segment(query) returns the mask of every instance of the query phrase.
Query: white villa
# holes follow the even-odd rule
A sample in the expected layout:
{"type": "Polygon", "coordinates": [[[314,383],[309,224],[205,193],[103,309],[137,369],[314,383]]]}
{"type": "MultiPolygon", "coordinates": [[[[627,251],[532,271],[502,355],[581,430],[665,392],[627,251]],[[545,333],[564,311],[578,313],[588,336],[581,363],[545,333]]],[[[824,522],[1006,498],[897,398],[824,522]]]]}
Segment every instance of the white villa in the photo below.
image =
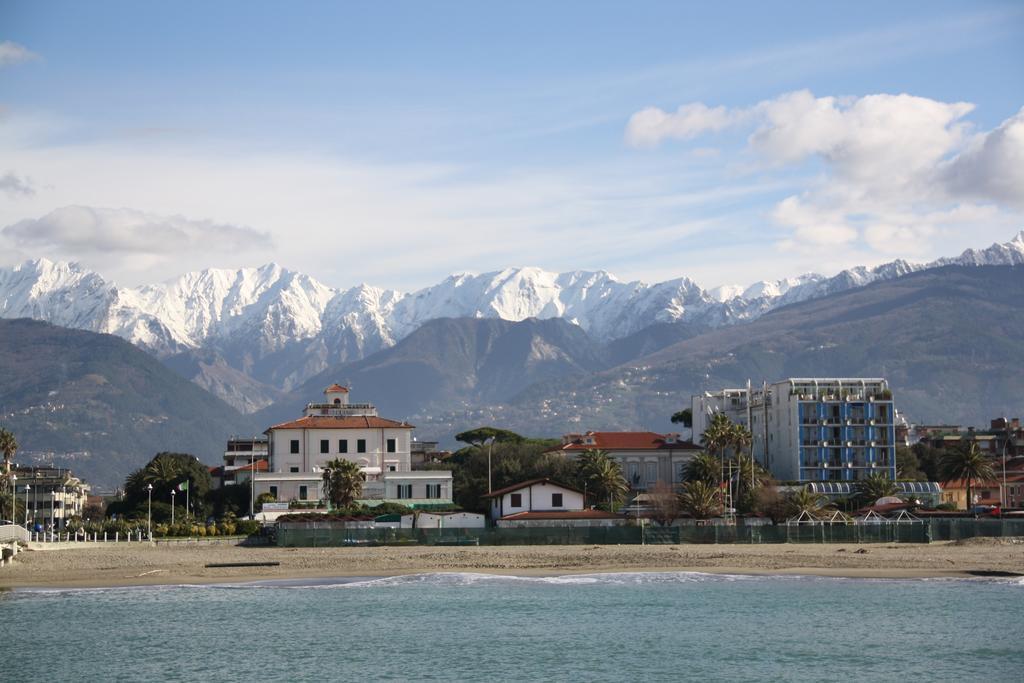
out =
{"type": "Polygon", "coordinates": [[[335,384],[325,389],[325,402],[307,404],[302,418],[273,426],[266,430],[269,454],[267,471],[255,473],[255,494],[270,493],[279,501],[314,501],[324,498],[322,487],[323,468],[328,461],[339,458],[356,462],[367,478],[360,501],[369,505],[389,501],[415,507],[452,504],[452,473],[440,470],[412,471],[410,455],[412,425],[378,416],[374,405],[349,403],[349,389],[335,384]]]}
{"type": "Polygon", "coordinates": [[[701,451],[701,447],[689,441],[683,440],[678,433],[661,434],[652,432],[609,432],[589,431],[585,433],[569,433],[562,437],[562,445],[552,451],[572,458],[590,449],[603,450],[621,465],[624,476],[632,491],[645,491],[658,484],[678,485],[685,480],[685,468],[695,455],[701,451]]]}

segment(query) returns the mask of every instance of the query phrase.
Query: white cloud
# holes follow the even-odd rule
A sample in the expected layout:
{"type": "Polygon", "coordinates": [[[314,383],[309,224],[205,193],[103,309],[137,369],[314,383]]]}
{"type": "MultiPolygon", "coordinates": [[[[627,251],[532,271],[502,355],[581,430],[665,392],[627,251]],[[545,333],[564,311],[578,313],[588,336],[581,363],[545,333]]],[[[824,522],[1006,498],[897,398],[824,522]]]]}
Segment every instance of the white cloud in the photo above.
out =
{"type": "Polygon", "coordinates": [[[1016,115],[1008,119],[993,131],[976,136],[964,151],[945,165],[940,175],[945,185],[951,193],[971,197],[1001,201],[1024,208],[1024,107],[1016,115]]]}
{"type": "Polygon", "coordinates": [[[10,197],[14,198],[31,196],[35,194],[35,189],[30,179],[20,177],[13,172],[9,172],[0,177],[0,191],[4,192],[10,197]]]}
{"type": "Polygon", "coordinates": [[[687,140],[707,132],[713,132],[722,130],[737,122],[742,116],[742,112],[731,111],[722,106],[711,108],[699,102],[681,105],[675,113],[668,113],[656,107],[650,107],[633,114],[628,123],[626,131],[626,139],[629,144],[639,147],[652,147],[667,139],[687,140]]]}
{"type": "MultiPolygon", "coordinates": [[[[945,102],[903,94],[875,94],[862,97],[816,97],[807,90],[788,93],[746,108],[724,110],[697,103],[683,105],[679,111],[716,112],[713,118],[702,124],[700,120],[686,128],[688,139],[713,129],[752,127],[746,148],[771,169],[817,162],[821,171],[800,193],[781,200],[770,213],[773,221],[787,232],[780,243],[781,248],[812,253],[828,247],[859,242],[878,252],[893,252],[892,245],[906,245],[977,227],[978,221],[1001,225],[1022,218],[1017,210],[1024,206],[1024,109],[992,131],[972,134],[971,124],[965,120],[975,106],[966,102],[945,102]]],[[[685,136],[671,133],[671,126],[655,121],[644,129],[648,145],[685,136]]],[[[636,119],[650,110],[636,113],[627,128],[628,136],[636,119]]]]}
{"type": "Polygon", "coordinates": [[[0,68],[38,59],[38,55],[32,52],[20,44],[9,41],[0,42],[0,68]]]}
{"type": "Polygon", "coordinates": [[[181,216],[159,216],[131,209],[116,209],[81,206],[67,206],[53,211],[39,218],[22,220],[6,227],[0,232],[17,247],[26,250],[42,250],[60,257],[74,260],[90,255],[99,255],[110,258],[142,257],[147,264],[157,263],[163,259],[194,251],[211,254],[253,250],[269,246],[270,240],[268,235],[249,228],[188,219],[181,216]]]}

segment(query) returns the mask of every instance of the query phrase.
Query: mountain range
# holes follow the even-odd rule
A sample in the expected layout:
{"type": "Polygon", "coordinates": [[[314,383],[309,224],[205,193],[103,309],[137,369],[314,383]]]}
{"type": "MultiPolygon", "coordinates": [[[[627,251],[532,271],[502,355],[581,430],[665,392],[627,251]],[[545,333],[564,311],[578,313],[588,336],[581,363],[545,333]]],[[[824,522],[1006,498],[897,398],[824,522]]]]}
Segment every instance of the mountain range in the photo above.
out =
{"type": "MultiPolygon", "coordinates": [[[[884,376],[891,381],[900,411],[911,421],[978,425],[997,415],[1019,416],[1024,369],[1016,360],[1024,355],[1024,265],[975,267],[981,258],[974,252],[966,263],[913,267],[896,278],[871,269],[875,281],[862,286],[836,286],[838,291],[774,307],[747,320],[717,325],[705,319],[656,322],[627,335],[604,340],[563,317],[505,320],[494,317],[430,318],[394,343],[361,358],[334,361],[324,356],[323,367],[290,388],[265,386],[244,371],[256,367],[255,354],[239,342],[237,354],[249,353],[254,362],[237,369],[225,361],[227,345],[167,353],[163,358],[115,336],[22,319],[0,321],[0,423],[14,430],[23,448],[17,459],[71,466],[93,483],[112,488],[159,450],[183,450],[216,464],[228,435],[259,433],[273,423],[293,418],[331,382],[351,384],[356,400],[377,403],[383,414],[412,421],[420,439],[436,439],[452,446],[452,435],[472,426],[492,424],[539,437],[589,429],[673,429],[667,418],[702,390],[794,376],[884,376]],[[252,414],[243,414],[186,377],[222,380],[224,391],[272,391],[272,399],[252,414]]],[[[67,323],[79,302],[73,291],[60,314],[67,323]]],[[[1019,254],[1014,243],[1000,258],[1011,263],[1019,254]]]]}
{"type": "Polygon", "coordinates": [[[265,428],[163,365],[150,354],[117,337],[61,327],[38,321],[22,319],[0,321],[0,424],[14,432],[20,447],[14,461],[27,464],[53,464],[70,467],[92,484],[109,490],[122,484],[127,474],[147,461],[159,450],[193,453],[208,462],[215,462],[223,451],[226,438],[232,434],[251,435],[265,428]]]}
{"type": "MultiPolygon", "coordinates": [[[[340,290],[274,264],[237,270],[211,269],[186,274],[170,282],[125,289],[76,263],[35,260],[0,270],[0,318],[30,318],[72,328],[116,335],[156,355],[169,367],[246,413],[263,409],[327,369],[358,360],[392,347],[429,321],[445,318],[479,318],[501,320],[560,319],[577,326],[599,344],[611,344],[638,334],[650,339],[652,326],[677,333],[680,323],[691,331],[711,329],[752,321],[777,308],[947,265],[1024,265],[1024,230],[1011,241],[926,264],[896,261],[872,268],[857,267],[830,277],[814,274],[740,287],[726,286],[707,291],[686,277],[659,283],[623,282],[605,271],[553,273],[534,268],[516,268],[477,275],[455,274],[436,284],[408,294],[366,285],[340,290]]],[[[629,361],[629,353],[619,354],[619,362],[629,361]]]]}

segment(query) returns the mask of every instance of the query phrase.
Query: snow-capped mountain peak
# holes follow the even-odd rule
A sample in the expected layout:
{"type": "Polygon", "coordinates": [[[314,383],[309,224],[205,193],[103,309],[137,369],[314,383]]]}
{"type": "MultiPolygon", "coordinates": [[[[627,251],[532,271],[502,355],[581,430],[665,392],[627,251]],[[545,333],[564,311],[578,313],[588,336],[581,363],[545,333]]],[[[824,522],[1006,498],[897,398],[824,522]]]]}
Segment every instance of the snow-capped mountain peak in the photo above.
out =
{"type": "Polygon", "coordinates": [[[497,318],[514,321],[558,317],[576,324],[603,342],[626,336],[657,322],[691,322],[713,326],[753,319],[777,307],[900,276],[923,269],[948,265],[1024,265],[1024,230],[1009,242],[920,265],[897,261],[870,268],[854,267],[830,277],[811,274],[743,286],[726,285],[706,291],[686,277],[658,283],[625,282],[604,271],[549,272],[537,267],[520,267],[479,274],[457,273],[436,284],[408,293],[362,285],[343,290],[332,288],[307,275],[271,263],[253,268],[192,271],[164,283],[123,289],[79,264],[36,259],[0,271],[0,318],[31,317],[64,326],[115,334],[163,356],[191,349],[218,352],[244,373],[261,372],[279,386],[289,387],[333,363],[356,359],[392,345],[431,319],[450,317],[497,318]],[[260,363],[273,356],[274,367],[266,369],[260,363]]]}

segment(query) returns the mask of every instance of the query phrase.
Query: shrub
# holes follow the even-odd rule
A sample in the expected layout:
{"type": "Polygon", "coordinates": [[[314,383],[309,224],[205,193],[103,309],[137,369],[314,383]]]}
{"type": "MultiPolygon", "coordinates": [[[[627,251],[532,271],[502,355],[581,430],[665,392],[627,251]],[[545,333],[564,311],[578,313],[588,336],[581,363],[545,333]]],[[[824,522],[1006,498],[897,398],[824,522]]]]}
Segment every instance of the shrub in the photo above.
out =
{"type": "Polygon", "coordinates": [[[235,533],[246,535],[250,535],[258,533],[260,531],[261,525],[259,521],[253,520],[239,520],[235,526],[235,533]]]}
{"type": "Polygon", "coordinates": [[[210,536],[218,536],[218,531],[216,524],[210,524],[205,527],[205,535],[210,536]]]}

